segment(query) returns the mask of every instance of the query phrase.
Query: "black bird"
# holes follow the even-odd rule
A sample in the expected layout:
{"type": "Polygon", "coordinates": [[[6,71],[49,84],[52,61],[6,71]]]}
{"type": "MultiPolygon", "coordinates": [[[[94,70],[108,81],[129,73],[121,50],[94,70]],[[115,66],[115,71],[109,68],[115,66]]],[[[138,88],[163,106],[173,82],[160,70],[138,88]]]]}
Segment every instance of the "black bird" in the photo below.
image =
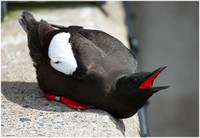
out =
{"type": "Polygon", "coordinates": [[[162,89],[168,88],[168,86],[152,87],[153,82],[156,77],[166,66],[164,66],[152,72],[143,72],[135,73],[137,64],[135,57],[131,51],[124,46],[120,41],[105,32],[98,30],[84,28],[80,26],[73,26],[65,27],[63,26],[50,24],[43,20],[39,21],[36,21],[32,14],[25,10],[22,13],[19,23],[27,34],[28,38],[28,45],[33,63],[36,70],[37,78],[38,83],[43,92],[59,96],[63,96],[87,105],[92,105],[97,108],[105,110],[115,117],[118,118],[127,118],[133,116],[145,103],[153,94],[162,89]]]}

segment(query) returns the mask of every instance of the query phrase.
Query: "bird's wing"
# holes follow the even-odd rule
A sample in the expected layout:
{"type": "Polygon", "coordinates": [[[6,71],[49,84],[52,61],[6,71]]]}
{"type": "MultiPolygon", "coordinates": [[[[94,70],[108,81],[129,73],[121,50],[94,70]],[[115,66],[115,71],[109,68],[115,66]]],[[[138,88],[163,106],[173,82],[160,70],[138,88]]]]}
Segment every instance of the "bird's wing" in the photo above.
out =
{"type": "MultiPolygon", "coordinates": [[[[130,74],[136,72],[136,69],[137,65],[135,57],[131,51],[123,45],[120,41],[106,33],[101,31],[95,30],[90,30],[82,28],[78,30],[77,30],[75,34],[71,33],[72,34],[71,39],[72,47],[78,51],[79,53],[80,58],[82,62],[87,69],[88,70],[86,73],[91,75],[91,76],[95,75],[95,77],[97,77],[111,80],[116,77],[120,74],[130,74]]],[[[70,32],[70,28],[69,31],[70,32]]]]}
{"type": "Polygon", "coordinates": [[[48,52],[48,47],[53,36],[58,33],[62,32],[66,32],[70,33],[70,42],[72,47],[73,53],[76,59],[78,66],[75,72],[68,76],[76,78],[82,79],[86,76],[105,77],[111,72],[118,71],[123,73],[125,72],[129,73],[136,69],[136,62],[135,57],[120,41],[113,37],[101,31],[95,30],[88,30],[83,28],[79,26],[75,26],[65,27],[57,25],[53,25],[53,26],[42,20],[41,19],[38,31],[41,43],[44,43],[44,49],[44,55],[49,55],[45,52],[48,52]],[[56,27],[57,29],[53,28],[56,27]]]}
{"type": "Polygon", "coordinates": [[[106,77],[108,73],[111,69],[112,64],[111,64],[110,60],[104,51],[103,51],[97,46],[92,42],[84,37],[78,33],[75,33],[75,34],[71,36],[70,41],[72,45],[73,51],[76,51],[75,55],[77,60],[81,63],[79,65],[80,69],[83,68],[85,68],[85,75],[92,75],[89,77],[93,77],[92,76],[101,78],[102,77],[106,77]]]}
{"type": "Polygon", "coordinates": [[[38,29],[39,38],[41,43],[43,47],[42,51],[42,55],[47,56],[43,58],[49,59],[48,54],[49,46],[52,39],[54,35],[55,35],[62,32],[70,33],[70,41],[73,53],[78,65],[78,66],[73,74],[71,74],[67,75],[67,76],[79,79],[82,79],[89,74],[89,75],[93,74],[97,75],[102,76],[102,74],[106,75],[106,68],[108,71],[108,66],[105,65],[110,63],[109,62],[106,58],[106,55],[102,50],[89,40],[84,37],[78,33],[76,32],[82,28],[83,27],[75,26],[65,27],[57,25],[53,25],[53,26],[49,24],[45,21],[41,19],[38,29]],[[53,28],[56,27],[57,29],[53,28]]]}
{"type": "Polygon", "coordinates": [[[107,56],[110,60],[115,68],[119,70],[125,70],[129,71],[129,70],[136,71],[136,58],[132,52],[122,44],[119,40],[108,34],[102,31],[96,30],[81,29],[77,32],[87,39],[97,47],[103,51],[107,56]]]}

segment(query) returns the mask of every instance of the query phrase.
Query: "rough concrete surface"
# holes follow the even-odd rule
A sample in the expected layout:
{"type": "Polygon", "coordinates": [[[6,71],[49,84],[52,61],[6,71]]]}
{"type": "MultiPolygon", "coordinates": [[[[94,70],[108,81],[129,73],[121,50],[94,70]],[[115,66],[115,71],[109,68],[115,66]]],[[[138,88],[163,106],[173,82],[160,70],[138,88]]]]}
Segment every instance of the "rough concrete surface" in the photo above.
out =
{"type": "MultiPolygon", "coordinates": [[[[21,11],[16,11],[16,16],[11,19],[9,17],[2,23],[1,30],[1,64],[2,76],[1,85],[2,89],[1,98],[1,136],[139,136],[139,123],[137,114],[127,119],[120,120],[113,117],[106,112],[98,109],[90,109],[82,111],[71,109],[65,105],[54,101],[50,101],[46,99],[37,84],[35,71],[28,51],[26,35],[20,26],[17,20],[20,17],[21,11]]],[[[35,10],[31,11],[38,21],[43,18],[49,22],[56,24],[61,24],[66,26],[71,25],[79,25],[96,28],[103,30],[121,40],[125,45],[129,45],[126,38],[127,33],[124,21],[124,14],[121,2],[107,2],[107,4],[103,7],[110,16],[105,16],[99,8],[91,6],[75,7],[71,8],[47,9],[37,11],[35,10]]]]}

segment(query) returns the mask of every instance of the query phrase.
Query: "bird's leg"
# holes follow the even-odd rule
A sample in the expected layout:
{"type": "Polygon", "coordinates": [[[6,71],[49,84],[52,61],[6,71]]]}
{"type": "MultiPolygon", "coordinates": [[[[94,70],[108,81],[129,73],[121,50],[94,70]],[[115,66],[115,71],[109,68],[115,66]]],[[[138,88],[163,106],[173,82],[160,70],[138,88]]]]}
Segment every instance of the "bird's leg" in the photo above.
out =
{"type": "Polygon", "coordinates": [[[51,94],[47,94],[46,92],[45,96],[47,99],[57,101],[65,104],[69,107],[75,109],[84,109],[95,108],[92,106],[86,105],[73,100],[62,96],[63,97],[53,95],[51,94]]]}

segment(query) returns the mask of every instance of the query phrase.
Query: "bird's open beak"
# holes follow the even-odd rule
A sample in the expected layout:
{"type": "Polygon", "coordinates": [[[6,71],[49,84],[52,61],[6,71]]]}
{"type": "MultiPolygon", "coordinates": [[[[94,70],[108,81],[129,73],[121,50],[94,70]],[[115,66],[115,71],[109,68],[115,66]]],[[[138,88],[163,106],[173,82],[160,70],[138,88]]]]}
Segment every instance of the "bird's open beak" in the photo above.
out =
{"type": "Polygon", "coordinates": [[[150,91],[157,92],[157,91],[165,89],[169,87],[170,86],[162,86],[156,87],[152,87],[154,80],[167,66],[166,64],[165,66],[163,66],[159,68],[151,73],[146,77],[144,82],[141,84],[139,88],[144,89],[149,89],[150,91]]]}

